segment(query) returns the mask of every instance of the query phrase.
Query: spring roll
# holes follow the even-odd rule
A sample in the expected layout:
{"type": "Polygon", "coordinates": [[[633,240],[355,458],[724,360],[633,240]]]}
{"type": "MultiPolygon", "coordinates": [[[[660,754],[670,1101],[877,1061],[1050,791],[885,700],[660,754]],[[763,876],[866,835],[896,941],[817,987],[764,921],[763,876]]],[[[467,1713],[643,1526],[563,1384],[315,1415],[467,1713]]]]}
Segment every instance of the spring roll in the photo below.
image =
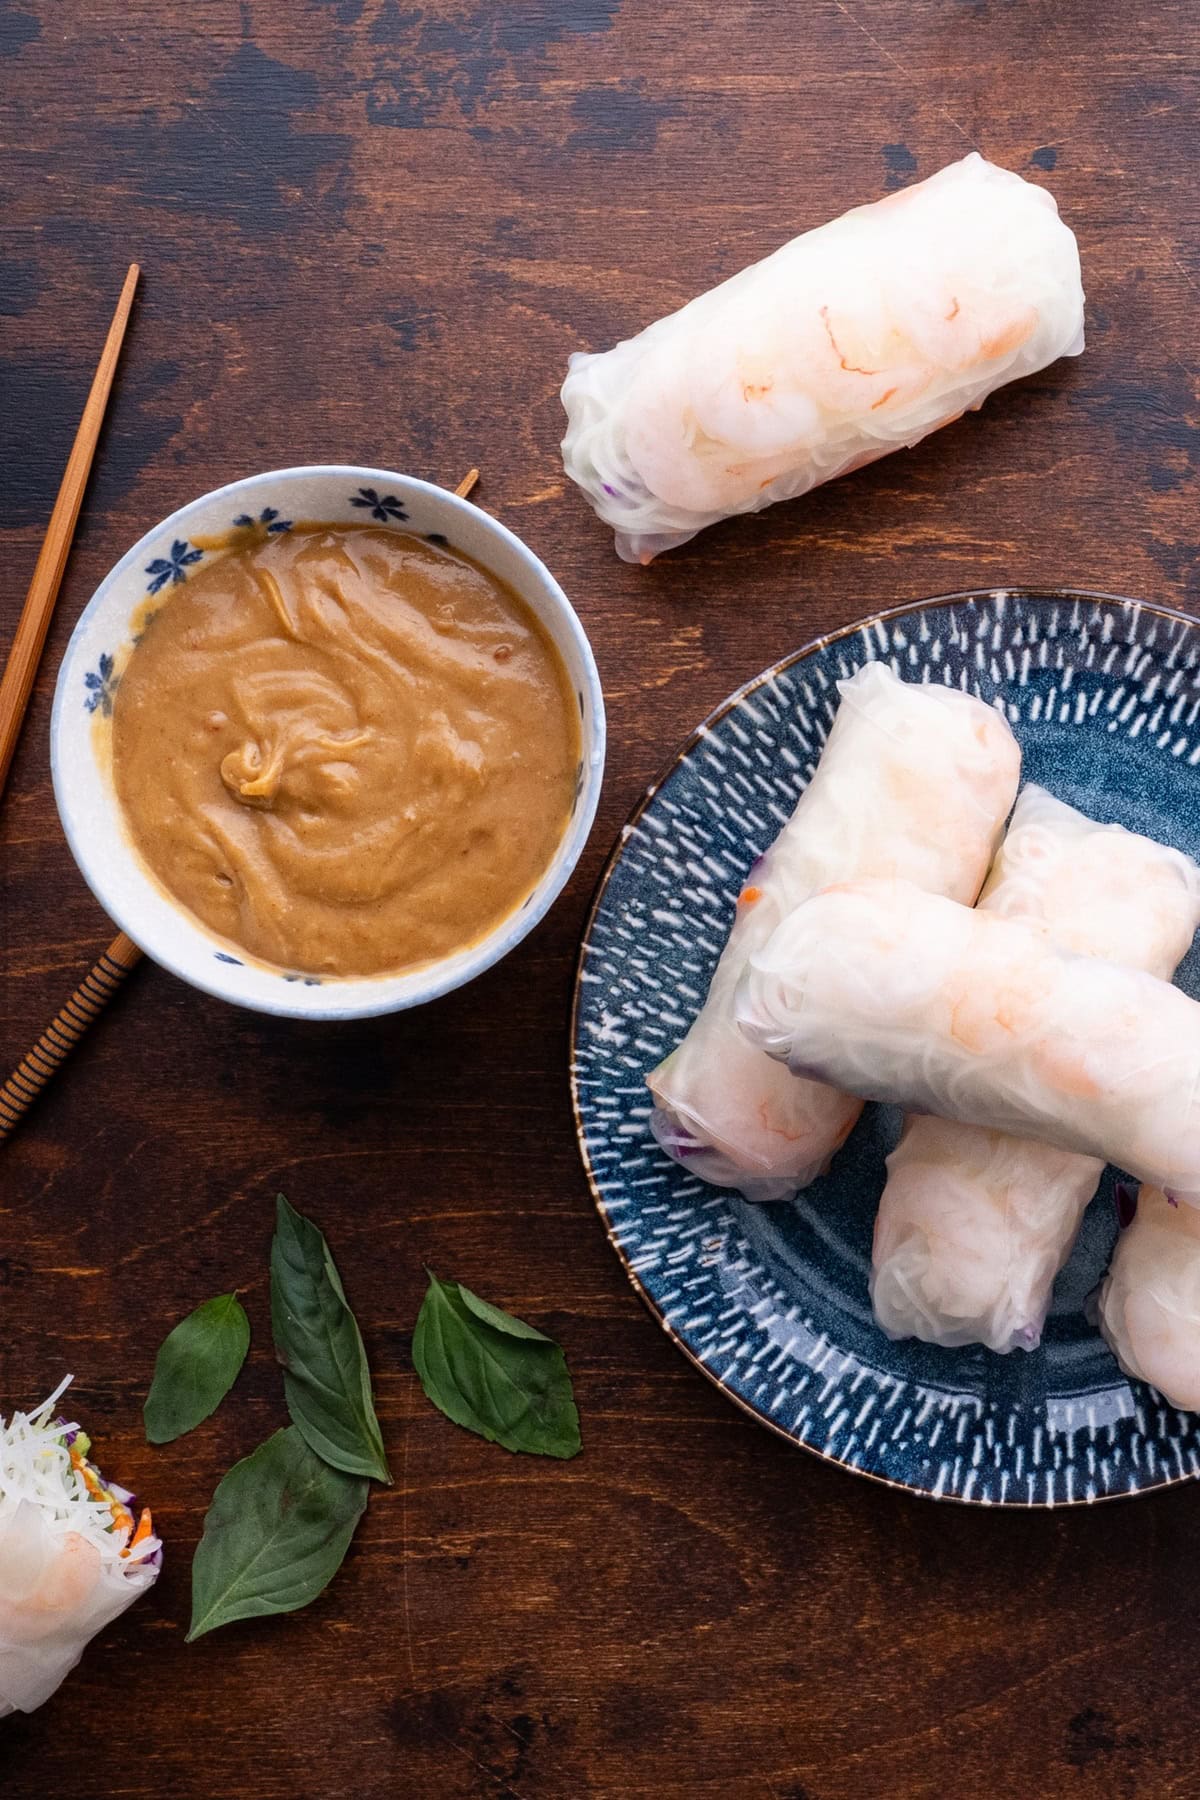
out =
{"type": "Polygon", "coordinates": [[[882,664],[871,662],[839,685],[840,705],[815,773],[784,830],[749,872],[705,1005],[681,1044],[648,1078],[656,1104],[650,1123],[660,1145],[692,1172],[718,1185],[740,1188],[751,1200],[785,1199],[817,1176],[853,1126],[862,1102],[816,1082],[795,1080],[781,1064],[751,1048],[735,1026],[733,994],[750,955],[762,947],[789,910],[830,882],[862,875],[898,875],[969,905],[979,891],[1018,783],[1020,751],[1002,715],[975,698],[937,684],[904,683],[882,664]]]}
{"type": "Polygon", "coordinates": [[[161,1547],[147,1510],[135,1519],[136,1502],[126,1490],[104,1479],[90,1457],[90,1442],[78,1425],[57,1413],[66,1384],[31,1414],[15,1412],[7,1423],[0,1419],[0,1716],[34,1710],[52,1695],[79,1660],[91,1639],[155,1582],[161,1563],[161,1547]]]}
{"type": "Polygon", "coordinates": [[[569,423],[562,447],[565,469],[616,533],[616,551],[625,560],[645,563],[718,520],[792,498],[950,424],[1002,385],[1084,349],[1083,298],[1077,243],[1048,192],[972,153],[929,178],[799,236],[763,260],[602,354],[574,353],[561,394],[569,423]]]}
{"type": "Polygon", "coordinates": [[[872,1099],[999,1131],[1116,1163],[1133,1175],[1200,1207],[1200,1005],[1160,978],[1116,964],[1071,955],[1027,923],[962,906],[905,882],[875,880],[833,887],[791,912],[751,962],[740,984],[734,1011],[750,1043],[789,1063],[794,1072],[872,1099]]]}
{"type": "MultiPolygon", "coordinates": [[[[925,1116],[913,1116],[891,1156],[875,1229],[871,1291],[877,1322],[890,1337],[916,1337],[948,1347],[978,1342],[998,1352],[1037,1346],[1056,1275],[1066,1260],[1105,1165],[1099,1160],[1000,1132],[925,1116]]],[[[1115,825],[1096,823],[1034,785],[1024,789],[979,903],[979,908],[1025,922],[1076,954],[1123,962],[1169,980],[1188,949],[1200,920],[1200,871],[1188,857],[1115,825]]]]}
{"type": "Polygon", "coordinates": [[[1173,1406],[1200,1411],[1200,1210],[1170,1202],[1161,1190],[1144,1185],[1138,1194],[1133,1221],[1120,1233],[1113,1260],[1099,1297],[1099,1320],[1104,1335],[1126,1374],[1152,1384],[1173,1406]]]}

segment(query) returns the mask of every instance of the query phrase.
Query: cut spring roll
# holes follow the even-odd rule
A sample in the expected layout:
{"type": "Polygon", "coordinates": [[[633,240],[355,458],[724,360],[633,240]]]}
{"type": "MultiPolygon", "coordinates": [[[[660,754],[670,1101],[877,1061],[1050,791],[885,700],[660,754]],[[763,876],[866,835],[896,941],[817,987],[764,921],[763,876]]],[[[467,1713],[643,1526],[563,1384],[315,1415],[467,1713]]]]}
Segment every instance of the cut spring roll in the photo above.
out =
{"type": "Polygon", "coordinates": [[[1033,926],[928,894],[903,881],[861,881],[829,889],[793,911],[751,961],[739,987],[736,1014],[749,1042],[788,1062],[794,1072],[872,1099],[1020,1136],[1118,1164],[1130,1173],[1200,1207],[1200,1006],[1165,981],[1146,973],[1064,952],[1033,926]]]}
{"type": "Polygon", "coordinates": [[[1200,1210],[1171,1203],[1159,1189],[1145,1186],[1140,1190],[1132,1223],[1120,1234],[1109,1273],[1100,1292],[1099,1315],[1102,1332],[1126,1374],[1151,1384],[1176,1407],[1200,1411],[1200,1210]]]}
{"type": "Polygon", "coordinates": [[[569,423],[562,447],[565,469],[615,531],[618,555],[643,564],[715,521],[800,495],[954,421],[1003,384],[1084,349],[1083,298],[1077,245],[1049,193],[973,153],[929,178],[799,236],[769,256],[603,354],[574,353],[561,394],[569,423]]]}
{"type": "MultiPolygon", "coordinates": [[[[891,1157],[875,1229],[871,1291],[877,1322],[892,1338],[913,1336],[948,1347],[978,1342],[998,1352],[1037,1346],[1055,1278],[1067,1257],[1105,1164],[1099,1160],[996,1131],[914,1115],[891,1157]]],[[[1024,921],[1074,953],[1128,964],[1168,979],[1189,948],[1200,919],[1200,869],[1184,855],[1116,825],[1096,823],[1034,785],[1023,790],[980,901],[979,908],[1024,921]]]]}
{"type": "Polygon", "coordinates": [[[56,1408],[66,1383],[31,1415],[16,1411],[7,1423],[0,1417],[0,1718],[15,1711],[31,1712],[51,1696],[79,1660],[92,1637],[155,1583],[161,1563],[161,1546],[146,1510],[137,1519],[132,1495],[102,1477],[90,1457],[90,1442],[77,1425],[58,1415],[56,1408]]]}
{"type": "Polygon", "coordinates": [[[648,1078],[656,1106],[650,1124],[661,1146],[696,1175],[763,1201],[786,1198],[818,1176],[851,1129],[862,1103],[816,1082],[795,1080],[783,1066],[753,1049],[738,1031],[733,1012],[734,993],[749,956],[764,945],[788,910],[831,881],[863,875],[899,875],[968,904],[979,892],[1017,786],[1021,753],[1002,715],[978,699],[938,684],[904,683],[882,664],[871,662],[839,685],[840,704],[818,766],[786,827],[751,871],[739,898],[734,924],[702,1010],[682,1042],[648,1078]]]}

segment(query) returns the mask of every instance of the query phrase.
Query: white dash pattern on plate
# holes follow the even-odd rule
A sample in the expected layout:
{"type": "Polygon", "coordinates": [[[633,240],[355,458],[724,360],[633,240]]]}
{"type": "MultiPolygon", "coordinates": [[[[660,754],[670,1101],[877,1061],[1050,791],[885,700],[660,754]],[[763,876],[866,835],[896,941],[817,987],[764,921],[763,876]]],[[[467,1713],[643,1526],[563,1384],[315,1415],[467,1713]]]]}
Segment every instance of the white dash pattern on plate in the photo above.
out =
{"type": "MultiPolygon", "coordinates": [[[[631,1280],[680,1347],[729,1395],[774,1431],[845,1467],[933,1498],[1006,1506],[1063,1506],[1147,1491],[1200,1473],[1200,1423],[1123,1376],[1088,1318],[1088,1299],[1107,1264],[1116,1230],[1109,1172],[1057,1287],[1042,1347],[1028,1355],[891,1343],[874,1326],[866,1290],[872,1226],[897,1116],[871,1107],[831,1171],[790,1205],[756,1206],[699,1182],[661,1154],[650,1136],[644,1075],[676,1044],[697,1012],[723,945],[746,869],[776,835],[811,775],[837,707],[836,684],[869,660],[885,660],[903,679],[946,682],[1001,708],[1022,743],[1025,775],[1086,812],[1200,853],[1200,623],[1164,608],[1079,591],[982,590],[918,603],[870,619],[808,647],[749,683],[700,726],[624,827],[593,907],[580,955],[573,1026],[572,1089],[581,1152],[598,1208],[631,1280]]],[[[1194,949],[1176,979],[1194,997],[1200,996],[1200,957],[1194,949]]]]}

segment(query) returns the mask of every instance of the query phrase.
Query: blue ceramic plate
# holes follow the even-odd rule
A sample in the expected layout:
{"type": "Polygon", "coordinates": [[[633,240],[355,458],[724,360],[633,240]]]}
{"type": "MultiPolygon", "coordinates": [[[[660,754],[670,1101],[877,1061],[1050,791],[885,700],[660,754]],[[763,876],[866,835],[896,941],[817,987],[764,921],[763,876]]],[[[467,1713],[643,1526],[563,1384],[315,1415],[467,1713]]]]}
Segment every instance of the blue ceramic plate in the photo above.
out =
{"type": "MultiPolygon", "coordinates": [[[[703,724],[635,810],[603,877],[581,948],[573,1026],[573,1093],[583,1160],[611,1240],[635,1285],[679,1347],[733,1399],[782,1436],[850,1469],[933,1498],[1022,1506],[1079,1503],[1147,1491],[1200,1473],[1200,1421],[1125,1378],[1087,1316],[1086,1303],[1106,1268],[1116,1231],[1110,1170],[1057,1285],[1041,1348],[1003,1357],[979,1348],[953,1350],[887,1340],[873,1321],[866,1288],[874,1214],[900,1118],[892,1109],[870,1108],[829,1174],[792,1204],[756,1206],[692,1178],[660,1153],[649,1132],[645,1074],[677,1043],[698,1009],[732,920],[740,878],[786,820],[815,764],[836,708],[835,682],[876,658],[907,679],[946,681],[1002,705],[1024,749],[1024,775],[1079,809],[1200,855],[1200,623],[1168,610],[1086,592],[1002,590],[962,594],[905,606],[818,641],[749,683],[703,724]]],[[[1200,995],[1200,952],[1192,950],[1177,979],[1189,994],[1200,995]]]]}

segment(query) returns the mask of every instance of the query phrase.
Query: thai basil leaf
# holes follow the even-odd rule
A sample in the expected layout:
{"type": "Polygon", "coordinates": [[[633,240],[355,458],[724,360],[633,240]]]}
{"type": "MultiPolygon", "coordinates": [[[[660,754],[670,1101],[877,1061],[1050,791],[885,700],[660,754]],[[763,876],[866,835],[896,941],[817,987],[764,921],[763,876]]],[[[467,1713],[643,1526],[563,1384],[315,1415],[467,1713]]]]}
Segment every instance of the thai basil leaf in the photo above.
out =
{"type": "Polygon", "coordinates": [[[513,1451],[571,1458],[581,1449],[578,1413],[563,1351],[551,1339],[453,1282],[442,1282],[432,1275],[413,1336],[413,1358],[426,1395],[452,1421],[513,1451]]]}
{"type": "Polygon", "coordinates": [[[271,1321],[277,1353],[284,1370],[285,1397],[291,1418],[311,1448],[335,1469],[389,1483],[391,1479],[372,1398],[370,1375],[363,1340],[322,1233],[278,1195],[277,1222],[271,1253],[271,1321]]]}
{"type": "Polygon", "coordinates": [[[486,1301],[461,1284],[455,1284],[460,1297],[470,1311],[482,1321],[515,1338],[538,1341],[548,1345],[552,1340],[532,1326],[486,1301]]]}
{"type": "Polygon", "coordinates": [[[170,1332],[158,1352],[151,1386],[143,1409],[147,1441],[157,1444],[168,1443],[194,1428],[213,1413],[235,1381],[249,1348],[250,1330],[247,1316],[235,1293],[229,1293],[204,1302],[170,1332]]]}
{"type": "Polygon", "coordinates": [[[333,1469],[311,1450],[295,1426],[280,1430],[227,1473],[215,1492],[192,1565],[193,1611],[187,1642],[235,1620],[294,1611],[316,1599],[339,1568],[367,1502],[368,1481],[333,1469]]]}

